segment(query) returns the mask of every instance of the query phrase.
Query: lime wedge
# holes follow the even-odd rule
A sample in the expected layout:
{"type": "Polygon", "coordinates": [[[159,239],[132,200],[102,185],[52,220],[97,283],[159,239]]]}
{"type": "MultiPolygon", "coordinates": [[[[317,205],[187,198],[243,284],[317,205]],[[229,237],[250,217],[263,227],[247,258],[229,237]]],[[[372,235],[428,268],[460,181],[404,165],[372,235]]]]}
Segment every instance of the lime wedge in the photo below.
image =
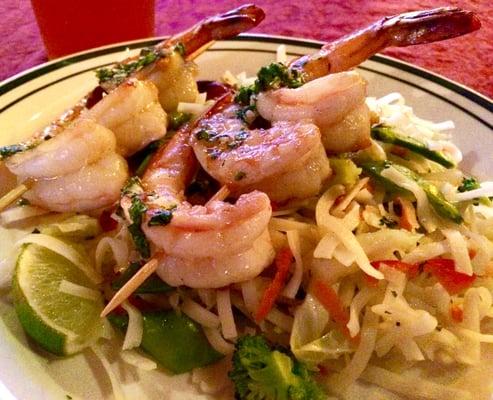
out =
{"type": "Polygon", "coordinates": [[[43,348],[52,353],[59,355],[67,355],[75,353],[92,344],[101,334],[103,323],[99,316],[103,308],[102,298],[95,300],[90,300],[71,294],[64,293],[59,290],[61,281],[65,280],[75,284],[95,289],[94,285],[79,268],[62,256],[44,247],[34,244],[29,244],[24,246],[18,258],[13,283],[13,290],[14,306],[21,324],[28,335],[43,348]]]}

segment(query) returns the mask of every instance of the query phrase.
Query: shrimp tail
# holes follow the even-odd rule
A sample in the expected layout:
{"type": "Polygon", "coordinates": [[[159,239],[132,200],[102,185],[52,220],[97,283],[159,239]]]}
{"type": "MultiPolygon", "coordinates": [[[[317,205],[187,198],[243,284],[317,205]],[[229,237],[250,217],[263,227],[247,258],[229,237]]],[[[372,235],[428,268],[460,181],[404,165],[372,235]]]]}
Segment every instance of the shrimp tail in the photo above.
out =
{"type": "Polygon", "coordinates": [[[453,7],[443,7],[434,9],[407,13],[386,17],[365,28],[345,36],[333,42],[327,44],[317,53],[296,59],[290,66],[291,69],[301,71],[307,81],[329,74],[347,70],[358,65],[378,52],[388,47],[404,47],[412,45],[425,44],[457,37],[477,30],[482,26],[478,17],[472,12],[453,7]]]}
{"type": "Polygon", "coordinates": [[[200,22],[185,31],[175,35],[158,45],[157,47],[168,48],[179,43],[183,44],[185,48],[185,56],[189,58],[201,48],[211,42],[217,40],[222,40],[230,38],[256,27],[265,17],[264,11],[260,8],[252,4],[246,4],[222,14],[215,15],[200,22]]]}

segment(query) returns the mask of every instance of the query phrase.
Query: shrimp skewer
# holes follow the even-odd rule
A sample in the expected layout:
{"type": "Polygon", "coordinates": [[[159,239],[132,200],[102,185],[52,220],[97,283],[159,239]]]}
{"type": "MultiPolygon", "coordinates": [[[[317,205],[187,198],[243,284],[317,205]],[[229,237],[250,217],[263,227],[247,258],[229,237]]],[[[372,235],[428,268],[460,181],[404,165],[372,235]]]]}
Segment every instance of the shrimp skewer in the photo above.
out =
{"type": "Polygon", "coordinates": [[[356,71],[345,71],[387,46],[425,43],[459,35],[478,28],[479,22],[473,13],[451,8],[443,8],[386,18],[362,30],[326,45],[317,53],[294,60],[287,68],[274,64],[260,71],[256,86],[249,89],[254,92],[263,87],[270,87],[268,80],[274,78],[273,89],[261,91],[243,103],[250,107],[254,101],[259,115],[271,123],[271,128],[252,129],[238,117],[243,110],[235,103],[221,113],[203,119],[193,134],[192,142],[197,158],[204,169],[222,184],[228,185],[235,195],[257,189],[267,193],[273,201],[282,201],[297,197],[302,198],[317,194],[326,178],[331,174],[323,148],[329,153],[336,153],[357,151],[370,145],[370,113],[366,103],[366,82],[356,71]],[[280,86],[275,79],[283,82],[280,86]]]}
{"type": "Polygon", "coordinates": [[[360,150],[370,145],[370,113],[365,103],[366,83],[353,71],[345,72],[358,65],[380,50],[390,46],[405,46],[428,43],[458,36],[474,31],[480,27],[479,19],[471,12],[455,8],[439,8],[432,10],[413,12],[384,18],[363,29],[323,46],[321,50],[314,54],[301,57],[291,62],[289,66],[290,73],[301,77],[306,84],[296,89],[284,88],[262,92],[257,97],[257,109],[260,115],[270,121],[285,121],[296,120],[300,114],[314,122],[321,130],[324,146],[328,152],[337,153],[360,150]]]}
{"type": "MultiPolygon", "coordinates": [[[[55,164],[52,155],[58,152],[52,147],[61,143],[42,140],[64,134],[72,125],[81,125],[77,121],[88,120],[95,122],[94,128],[100,125],[110,129],[116,137],[116,148],[111,151],[115,173],[113,183],[121,183],[128,176],[126,167],[122,164],[120,156],[128,156],[143,148],[149,143],[164,136],[166,132],[166,112],[175,109],[179,101],[195,101],[198,91],[194,77],[196,70],[193,64],[184,60],[182,56],[192,58],[198,55],[200,49],[211,40],[228,38],[259,23],[264,17],[263,11],[252,4],[205,20],[186,31],[170,38],[154,47],[159,54],[149,65],[135,69],[123,79],[123,83],[112,80],[102,84],[40,133],[35,135],[26,143],[10,148],[22,151],[7,161],[6,165],[20,180],[35,179],[34,187],[27,193],[33,203],[55,211],[85,211],[112,204],[120,196],[114,184],[105,186],[105,181],[94,181],[107,175],[96,174],[89,166],[102,159],[97,147],[93,149],[95,159],[88,160],[83,151],[76,146],[71,146],[71,151],[58,148],[66,161],[65,168],[55,164]],[[78,192],[93,196],[94,201],[91,206],[91,197],[79,203],[62,186],[76,187],[78,192]],[[37,168],[41,163],[43,176],[38,176],[37,168]],[[26,170],[35,171],[36,176],[27,174],[26,170]],[[89,185],[90,190],[84,191],[82,184],[89,185]],[[181,52],[176,49],[178,43],[182,45],[181,52]],[[50,190],[55,190],[56,194],[50,195],[50,190]],[[81,171],[75,175],[74,169],[81,171]],[[45,173],[51,169],[51,174],[45,173]]],[[[136,58],[129,58],[122,63],[128,65],[136,58]]],[[[111,165],[107,160],[103,165],[111,165]]]]}
{"type": "MultiPolygon", "coordinates": [[[[189,143],[190,134],[195,124],[182,128],[165,147],[161,148],[154,156],[142,179],[144,191],[153,195],[148,195],[146,201],[148,209],[141,228],[157,250],[156,256],[160,262],[156,272],[162,279],[173,286],[184,285],[196,288],[205,288],[221,287],[231,283],[244,281],[255,277],[272,261],[274,254],[267,228],[271,213],[270,199],[263,193],[256,191],[240,196],[235,204],[229,204],[218,198],[213,198],[204,206],[192,206],[185,201],[184,192],[185,188],[195,172],[197,165],[193,150],[189,143]],[[152,225],[153,218],[164,210],[172,210],[172,217],[168,224],[160,226],[152,225]]],[[[219,113],[225,103],[231,102],[230,93],[225,93],[207,114],[219,113]]]]}

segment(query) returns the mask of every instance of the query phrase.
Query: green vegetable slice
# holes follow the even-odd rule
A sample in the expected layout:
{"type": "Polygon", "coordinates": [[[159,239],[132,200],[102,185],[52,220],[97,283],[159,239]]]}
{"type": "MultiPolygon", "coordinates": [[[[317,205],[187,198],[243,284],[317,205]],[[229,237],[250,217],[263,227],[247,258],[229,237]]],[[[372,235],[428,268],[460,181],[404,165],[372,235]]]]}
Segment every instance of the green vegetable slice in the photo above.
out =
{"type": "MultiPolygon", "coordinates": [[[[185,373],[193,369],[211,364],[221,359],[224,356],[213,349],[198,324],[183,314],[179,315],[172,311],[153,311],[151,312],[142,312],[143,320],[143,335],[141,348],[166,369],[175,374],[185,373]]],[[[109,314],[108,318],[110,322],[120,330],[125,331],[128,325],[128,315],[109,314]]]]}
{"type": "Polygon", "coordinates": [[[436,186],[422,179],[421,177],[411,170],[401,165],[395,164],[388,161],[380,162],[379,160],[374,162],[368,162],[361,165],[362,169],[369,175],[391,192],[396,193],[401,193],[412,196],[412,193],[407,190],[400,187],[382,175],[382,171],[386,168],[392,166],[405,176],[417,182],[420,187],[424,190],[430,203],[437,214],[458,224],[463,221],[460,211],[455,207],[456,206],[445,199],[445,198],[436,186]]]}
{"type": "Polygon", "coordinates": [[[371,135],[373,139],[386,143],[397,145],[407,149],[439,164],[447,168],[452,168],[456,167],[456,164],[442,153],[438,151],[431,150],[423,143],[411,137],[400,134],[395,129],[385,125],[378,125],[371,128],[371,135]]]}

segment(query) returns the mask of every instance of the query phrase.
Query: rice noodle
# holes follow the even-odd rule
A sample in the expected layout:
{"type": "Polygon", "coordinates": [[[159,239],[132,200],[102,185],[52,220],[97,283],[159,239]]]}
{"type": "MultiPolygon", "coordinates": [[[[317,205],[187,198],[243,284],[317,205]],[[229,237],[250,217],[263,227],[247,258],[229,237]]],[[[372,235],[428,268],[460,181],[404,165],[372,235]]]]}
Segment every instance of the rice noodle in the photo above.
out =
{"type": "Polygon", "coordinates": [[[216,291],[217,301],[217,306],[218,314],[221,326],[222,334],[225,339],[230,339],[235,338],[238,336],[235,322],[232,309],[230,296],[230,292],[229,287],[225,289],[221,289],[216,291]]]}
{"type": "Polygon", "coordinates": [[[234,350],[234,345],[226,341],[221,335],[221,334],[217,328],[208,328],[204,328],[204,333],[209,342],[214,349],[220,353],[225,355],[232,354],[234,350]]]}
{"type": "Polygon", "coordinates": [[[256,313],[260,300],[260,293],[257,289],[257,286],[254,279],[252,279],[241,283],[241,287],[242,295],[244,302],[245,306],[250,314],[253,315],[256,313]]]}
{"type": "Polygon", "coordinates": [[[369,309],[367,309],[363,321],[361,332],[361,339],[358,347],[353,357],[348,365],[339,373],[331,377],[328,382],[329,386],[337,393],[341,394],[353,383],[354,383],[365,369],[372,355],[374,348],[377,335],[377,330],[378,316],[369,309]]]}
{"type": "Polygon", "coordinates": [[[286,45],[282,44],[283,45],[279,45],[276,50],[276,61],[279,63],[286,64],[288,60],[286,50],[286,45]]]}
{"type": "Polygon", "coordinates": [[[122,360],[129,364],[138,368],[145,371],[149,371],[157,369],[157,363],[151,359],[144,356],[138,352],[134,350],[123,350],[120,354],[122,360]]]}
{"type": "MultiPolygon", "coordinates": [[[[479,310],[481,301],[479,292],[474,288],[472,288],[467,290],[464,296],[463,311],[463,322],[461,323],[461,327],[474,332],[480,332],[480,319],[479,310]]],[[[460,357],[461,361],[470,364],[475,364],[479,363],[481,354],[480,349],[480,342],[475,338],[470,336],[463,339],[463,343],[460,349],[460,357]]]]}
{"type": "Polygon", "coordinates": [[[30,218],[43,215],[50,213],[50,211],[38,207],[26,205],[24,206],[18,206],[5,210],[0,213],[0,224],[3,226],[7,226],[13,223],[21,221],[30,218]]]}
{"type": "Polygon", "coordinates": [[[216,306],[216,298],[215,291],[212,289],[197,289],[197,293],[200,299],[207,309],[211,309],[215,304],[216,306]]]}
{"type": "Polygon", "coordinates": [[[439,242],[434,242],[425,244],[418,247],[414,250],[403,257],[401,261],[412,264],[419,263],[427,260],[433,258],[437,257],[449,251],[449,245],[447,241],[443,241],[439,242]]]}
{"type": "Polygon", "coordinates": [[[462,192],[457,192],[452,195],[450,195],[448,199],[451,201],[457,201],[459,202],[471,200],[483,197],[489,197],[493,196],[493,182],[483,182],[480,184],[480,188],[468,191],[462,192]]]}
{"type": "Polygon", "coordinates": [[[285,296],[289,298],[294,298],[298,291],[302,281],[303,273],[303,263],[301,255],[300,240],[299,231],[288,231],[287,234],[288,243],[291,251],[295,259],[294,270],[291,278],[286,285],[282,293],[285,296]]]}
{"type": "Polygon", "coordinates": [[[96,346],[92,346],[91,349],[101,363],[110,381],[112,389],[112,393],[114,400],[125,400],[126,398],[121,384],[115,373],[113,371],[110,363],[103,352],[100,348],[96,346]]]}
{"type": "Polygon", "coordinates": [[[122,350],[128,350],[137,347],[139,347],[142,341],[143,333],[143,319],[142,315],[138,309],[126,301],[121,305],[124,310],[128,313],[129,320],[128,321],[128,325],[122,347],[122,350]]]}
{"type": "Polygon", "coordinates": [[[459,231],[451,229],[442,229],[441,231],[446,238],[449,244],[450,250],[455,263],[455,270],[462,273],[471,276],[473,272],[471,261],[469,257],[468,251],[467,244],[465,240],[459,231]]]}
{"type": "Polygon", "coordinates": [[[367,274],[377,279],[383,279],[383,274],[371,266],[367,256],[361,246],[352,232],[347,229],[341,221],[341,220],[328,214],[325,218],[329,225],[325,227],[330,230],[334,235],[338,237],[346,248],[354,253],[356,264],[367,274]]]}
{"type": "Polygon", "coordinates": [[[343,185],[334,185],[327,190],[320,198],[316,204],[315,215],[317,226],[321,229],[326,233],[331,230],[327,226],[326,216],[329,215],[330,210],[338,197],[345,193],[345,189],[343,185]]]}
{"type": "Polygon", "coordinates": [[[332,211],[333,214],[336,215],[340,213],[346,209],[356,196],[363,187],[368,183],[369,179],[368,177],[361,179],[358,183],[354,185],[348,194],[337,204],[332,211]]]}
{"type": "Polygon", "coordinates": [[[59,289],[60,292],[68,294],[89,300],[96,301],[101,300],[101,293],[98,291],[84,286],[78,285],[64,279],[60,282],[59,289]]]}
{"type": "Polygon", "coordinates": [[[472,400],[473,398],[471,393],[467,391],[439,384],[414,376],[406,376],[386,370],[386,369],[374,366],[368,366],[365,371],[361,374],[361,378],[366,381],[391,391],[407,396],[411,394],[414,397],[420,397],[425,399],[436,400],[452,399],[457,400],[472,400]]]}
{"type": "Polygon", "coordinates": [[[296,221],[292,220],[277,218],[271,218],[269,222],[269,228],[275,230],[285,232],[292,230],[306,231],[310,231],[315,228],[313,225],[303,222],[296,221]]]}
{"type": "Polygon", "coordinates": [[[433,232],[438,227],[438,222],[432,211],[425,192],[418,184],[418,183],[404,175],[395,168],[391,166],[392,167],[387,168],[382,171],[382,176],[388,179],[397,185],[412,192],[417,201],[417,215],[420,222],[428,232],[433,232]]]}
{"type": "Polygon", "coordinates": [[[128,263],[129,255],[128,247],[126,243],[122,240],[110,237],[103,237],[98,243],[96,247],[95,253],[96,269],[99,273],[102,273],[102,267],[105,255],[107,254],[108,250],[110,250],[114,260],[115,260],[118,268],[120,270],[124,269],[128,263]]]}
{"type": "Polygon", "coordinates": [[[355,337],[360,331],[359,316],[360,313],[366,305],[375,295],[375,290],[365,287],[354,297],[350,305],[350,318],[347,324],[351,337],[355,337]]]}
{"type": "Polygon", "coordinates": [[[219,317],[215,314],[203,307],[199,304],[187,297],[184,301],[181,307],[181,311],[204,327],[213,328],[219,327],[220,323],[219,317]]]}
{"type": "Polygon", "coordinates": [[[102,277],[90,264],[88,258],[84,258],[80,253],[71,246],[67,244],[63,241],[54,237],[42,234],[32,234],[23,238],[16,243],[16,247],[27,243],[33,243],[46,248],[66,258],[81,270],[89,279],[95,283],[102,283],[102,277]]]}
{"type": "Polygon", "coordinates": [[[267,315],[265,320],[267,320],[286,332],[291,332],[293,326],[294,318],[282,312],[274,306],[267,315]]]}

